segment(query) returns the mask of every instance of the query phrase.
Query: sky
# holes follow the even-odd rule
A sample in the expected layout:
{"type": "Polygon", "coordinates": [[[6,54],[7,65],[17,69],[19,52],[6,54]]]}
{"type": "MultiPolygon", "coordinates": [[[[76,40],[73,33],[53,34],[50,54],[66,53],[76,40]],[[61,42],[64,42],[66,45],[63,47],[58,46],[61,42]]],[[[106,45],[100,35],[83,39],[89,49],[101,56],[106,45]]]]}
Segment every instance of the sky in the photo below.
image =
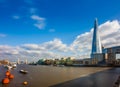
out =
{"type": "Polygon", "coordinates": [[[92,36],[93,29],[95,17],[96,18],[98,19],[99,29],[100,34],[102,43],[105,47],[109,47],[113,46],[120,45],[120,9],[119,0],[0,0],[0,59],[16,60],[19,58],[22,60],[27,59],[30,61],[35,61],[41,58],[58,58],[71,56],[77,58],[89,58],[91,50],[92,36]]]}

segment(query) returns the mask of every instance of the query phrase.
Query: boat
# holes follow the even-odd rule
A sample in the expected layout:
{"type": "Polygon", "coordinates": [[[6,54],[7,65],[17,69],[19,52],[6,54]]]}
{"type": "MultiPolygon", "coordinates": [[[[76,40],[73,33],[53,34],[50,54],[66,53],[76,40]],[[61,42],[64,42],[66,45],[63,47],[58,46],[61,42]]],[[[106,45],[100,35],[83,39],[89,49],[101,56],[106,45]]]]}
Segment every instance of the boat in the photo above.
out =
{"type": "Polygon", "coordinates": [[[9,70],[13,69],[11,68],[13,67],[9,65],[5,65],[3,66],[9,70]]]}
{"type": "Polygon", "coordinates": [[[12,67],[15,68],[18,66],[15,64],[13,64],[12,67]]]}
{"type": "Polygon", "coordinates": [[[25,70],[21,70],[18,72],[25,74],[27,74],[29,72],[25,70]]]}

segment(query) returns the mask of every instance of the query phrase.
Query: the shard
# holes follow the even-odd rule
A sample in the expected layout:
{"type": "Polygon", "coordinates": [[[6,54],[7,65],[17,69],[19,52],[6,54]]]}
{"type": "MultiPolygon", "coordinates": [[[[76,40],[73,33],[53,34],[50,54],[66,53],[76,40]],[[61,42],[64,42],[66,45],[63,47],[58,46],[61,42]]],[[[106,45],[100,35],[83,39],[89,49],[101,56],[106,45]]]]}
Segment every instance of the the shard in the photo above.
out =
{"type": "Polygon", "coordinates": [[[98,22],[96,18],[94,24],[93,36],[92,45],[91,57],[92,59],[94,54],[102,53],[102,50],[100,38],[98,28],[98,22]]]}

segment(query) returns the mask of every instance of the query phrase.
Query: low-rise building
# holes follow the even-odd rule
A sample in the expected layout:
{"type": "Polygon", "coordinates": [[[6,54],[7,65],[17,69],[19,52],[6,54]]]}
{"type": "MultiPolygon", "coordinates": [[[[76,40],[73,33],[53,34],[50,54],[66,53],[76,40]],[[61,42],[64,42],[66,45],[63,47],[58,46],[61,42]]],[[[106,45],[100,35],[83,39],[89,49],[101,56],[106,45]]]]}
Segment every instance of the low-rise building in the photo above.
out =
{"type": "Polygon", "coordinates": [[[0,64],[2,64],[6,65],[10,63],[8,60],[0,60],[0,64]]]}
{"type": "Polygon", "coordinates": [[[107,64],[117,65],[116,64],[118,65],[119,64],[120,56],[120,46],[114,46],[116,47],[112,47],[106,48],[104,50],[105,56],[105,60],[107,64]]]}

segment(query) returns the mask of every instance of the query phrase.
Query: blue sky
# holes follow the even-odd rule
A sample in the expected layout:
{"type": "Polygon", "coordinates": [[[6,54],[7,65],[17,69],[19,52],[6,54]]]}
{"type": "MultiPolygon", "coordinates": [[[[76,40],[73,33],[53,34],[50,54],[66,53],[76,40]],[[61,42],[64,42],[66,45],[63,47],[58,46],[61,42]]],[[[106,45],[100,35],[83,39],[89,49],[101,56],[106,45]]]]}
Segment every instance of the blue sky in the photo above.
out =
{"type": "MultiPolygon", "coordinates": [[[[116,19],[118,24],[119,24],[120,16],[120,4],[119,6],[120,1],[118,0],[0,0],[0,45],[3,46],[17,47],[26,44],[34,44],[38,45],[39,44],[43,44],[51,41],[55,42],[56,40],[61,41],[61,44],[63,44],[67,46],[67,47],[72,45],[76,40],[78,36],[87,33],[85,32],[90,32],[93,27],[95,17],[96,18],[98,18],[99,24],[100,26],[108,21],[111,23],[115,21],[116,19]]],[[[49,50],[49,51],[53,52],[53,50],[49,50]]]]}
{"type": "Polygon", "coordinates": [[[104,22],[108,20],[119,19],[120,19],[120,13],[119,8],[120,10],[120,4],[119,6],[120,1],[118,0],[112,0],[108,1],[100,0],[102,1],[96,0],[16,0],[0,0],[0,12],[1,10],[0,19],[1,19],[0,22],[1,24],[0,29],[0,33],[6,34],[8,36],[3,39],[4,38],[0,38],[1,41],[0,44],[5,44],[16,45],[26,43],[39,43],[51,40],[55,38],[59,38],[64,42],[68,44],[69,44],[74,40],[76,36],[90,30],[93,26],[94,19],[97,17],[99,21],[99,24],[104,22]],[[34,26],[34,24],[36,21],[30,18],[32,15],[36,15],[45,19],[44,23],[45,25],[43,29],[39,29],[39,28],[34,26]],[[13,17],[16,16],[16,18],[13,17]],[[51,33],[50,31],[51,29],[51,33]]]}

